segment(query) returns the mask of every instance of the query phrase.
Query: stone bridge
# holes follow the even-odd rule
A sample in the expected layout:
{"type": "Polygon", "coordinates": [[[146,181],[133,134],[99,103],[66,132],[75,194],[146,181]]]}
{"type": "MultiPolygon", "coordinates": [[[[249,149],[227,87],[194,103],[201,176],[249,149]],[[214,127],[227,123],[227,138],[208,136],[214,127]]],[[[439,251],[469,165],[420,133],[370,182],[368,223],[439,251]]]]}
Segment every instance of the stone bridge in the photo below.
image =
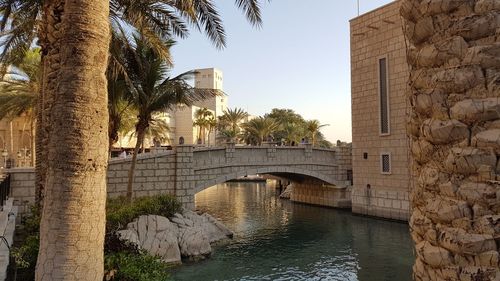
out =
{"type": "MultiPolygon", "coordinates": [[[[267,174],[287,179],[293,182],[299,183],[334,185],[338,187],[345,187],[351,185],[347,175],[351,169],[351,149],[347,147],[339,147],[332,149],[313,148],[310,144],[299,147],[261,146],[236,146],[232,143],[222,147],[208,147],[176,146],[174,150],[158,151],[143,154],[138,156],[133,187],[135,196],[143,196],[167,193],[176,195],[186,208],[194,208],[194,198],[195,194],[211,186],[248,175],[261,174],[267,174]]],[[[126,194],[128,175],[131,159],[110,159],[108,171],[108,195],[114,197],[126,194]]],[[[20,183],[25,179],[34,179],[33,171],[24,169],[17,171],[12,168],[11,173],[12,177],[13,195],[16,199],[20,199],[21,195],[29,195],[28,201],[32,201],[34,183],[20,183]]]]}

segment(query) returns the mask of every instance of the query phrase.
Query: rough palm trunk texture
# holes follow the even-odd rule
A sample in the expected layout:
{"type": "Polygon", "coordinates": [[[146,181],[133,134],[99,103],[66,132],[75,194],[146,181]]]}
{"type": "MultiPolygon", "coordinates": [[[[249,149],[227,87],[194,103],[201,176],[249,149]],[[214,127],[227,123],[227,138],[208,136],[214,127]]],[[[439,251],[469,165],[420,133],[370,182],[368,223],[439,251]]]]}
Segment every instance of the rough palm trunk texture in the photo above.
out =
{"type": "Polygon", "coordinates": [[[44,89],[51,98],[49,120],[50,127],[47,151],[47,170],[42,218],[40,230],[40,248],[36,272],[36,280],[102,280],[103,272],[103,246],[105,222],[106,177],[108,144],[107,134],[108,120],[105,70],[107,62],[109,41],[109,1],[97,0],[55,0],[46,2],[45,15],[49,48],[45,48],[44,67],[44,89]]]}
{"type": "Polygon", "coordinates": [[[412,107],[408,130],[412,140],[413,172],[416,177],[411,199],[413,208],[410,223],[411,233],[416,245],[417,258],[414,267],[415,280],[472,280],[477,281],[500,280],[498,245],[500,241],[500,167],[498,159],[500,151],[500,0],[404,0],[402,4],[401,13],[405,22],[405,33],[407,38],[408,60],[411,68],[409,97],[412,107]]]}

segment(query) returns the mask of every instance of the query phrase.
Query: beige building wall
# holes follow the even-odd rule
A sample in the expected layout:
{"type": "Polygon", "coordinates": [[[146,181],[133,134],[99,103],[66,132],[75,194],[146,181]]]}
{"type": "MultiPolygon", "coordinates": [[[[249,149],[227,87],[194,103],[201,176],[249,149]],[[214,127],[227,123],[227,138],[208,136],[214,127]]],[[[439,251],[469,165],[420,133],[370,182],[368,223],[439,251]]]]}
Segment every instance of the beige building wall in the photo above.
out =
{"type": "Polygon", "coordinates": [[[402,220],[407,220],[409,216],[409,202],[408,198],[409,184],[409,173],[408,144],[405,127],[407,107],[405,93],[409,73],[406,61],[404,37],[402,31],[402,24],[399,14],[400,1],[396,1],[355,18],[350,21],[351,37],[351,69],[353,172],[353,178],[354,182],[352,196],[353,212],[369,215],[402,220]],[[387,66],[387,84],[389,133],[381,135],[381,110],[379,68],[379,62],[380,58],[386,58],[387,66]],[[390,172],[382,173],[382,154],[387,154],[390,161],[390,172]]]}
{"type": "MultiPolygon", "coordinates": [[[[215,68],[207,68],[205,69],[197,69],[197,73],[195,77],[195,87],[198,88],[213,89],[217,89],[223,91],[223,72],[215,68]]],[[[217,117],[223,115],[224,111],[227,110],[228,100],[227,95],[223,94],[225,95],[215,97],[199,102],[195,103],[195,105],[202,108],[205,107],[209,109],[214,111],[217,117]]]]}
{"type": "MultiPolygon", "coordinates": [[[[193,125],[196,119],[195,115],[197,110],[201,107],[193,106],[189,107],[185,106],[179,106],[171,112],[172,118],[171,117],[172,139],[172,143],[178,146],[181,135],[184,139],[184,144],[197,144],[198,137],[199,133],[199,128],[193,125]]],[[[215,134],[213,131],[207,138],[207,144],[215,144],[215,134]]],[[[209,110],[214,114],[215,114],[213,110],[209,110]]]]}
{"type": "Polygon", "coordinates": [[[14,166],[31,166],[31,153],[33,144],[32,140],[31,125],[30,119],[25,116],[21,116],[13,119],[4,119],[0,120],[0,167],[5,167],[5,162],[3,161],[9,159],[13,160],[14,166]],[[7,156],[4,160],[2,153],[6,150],[7,156]]]}

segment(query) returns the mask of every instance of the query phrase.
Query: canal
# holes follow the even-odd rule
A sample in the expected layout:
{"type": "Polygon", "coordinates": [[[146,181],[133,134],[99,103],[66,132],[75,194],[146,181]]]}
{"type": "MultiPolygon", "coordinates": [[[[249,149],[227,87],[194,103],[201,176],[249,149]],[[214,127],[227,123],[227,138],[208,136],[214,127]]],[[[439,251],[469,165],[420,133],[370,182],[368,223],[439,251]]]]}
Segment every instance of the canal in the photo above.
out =
{"type": "Polygon", "coordinates": [[[236,233],[234,239],[216,247],[211,258],[197,263],[185,264],[175,269],[172,274],[173,280],[319,280],[402,281],[411,280],[411,268],[414,261],[411,240],[407,224],[357,216],[346,211],[292,203],[286,200],[279,199],[273,186],[262,183],[226,183],[209,188],[196,195],[196,206],[198,210],[207,212],[219,219],[236,233]]]}

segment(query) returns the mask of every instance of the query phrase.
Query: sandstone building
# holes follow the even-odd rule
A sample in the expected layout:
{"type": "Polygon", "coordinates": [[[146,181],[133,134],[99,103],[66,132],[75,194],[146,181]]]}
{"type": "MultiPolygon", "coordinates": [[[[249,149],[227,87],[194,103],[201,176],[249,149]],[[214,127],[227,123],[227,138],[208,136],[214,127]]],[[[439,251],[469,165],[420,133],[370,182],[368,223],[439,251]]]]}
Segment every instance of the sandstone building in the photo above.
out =
{"type": "Polygon", "coordinates": [[[406,117],[407,107],[405,94],[408,78],[408,66],[406,60],[405,42],[399,13],[400,1],[396,1],[350,20],[351,58],[352,132],[353,153],[352,158],[353,173],[352,210],[356,213],[401,220],[407,220],[409,216],[409,173],[408,140],[406,134],[406,117]]]}

